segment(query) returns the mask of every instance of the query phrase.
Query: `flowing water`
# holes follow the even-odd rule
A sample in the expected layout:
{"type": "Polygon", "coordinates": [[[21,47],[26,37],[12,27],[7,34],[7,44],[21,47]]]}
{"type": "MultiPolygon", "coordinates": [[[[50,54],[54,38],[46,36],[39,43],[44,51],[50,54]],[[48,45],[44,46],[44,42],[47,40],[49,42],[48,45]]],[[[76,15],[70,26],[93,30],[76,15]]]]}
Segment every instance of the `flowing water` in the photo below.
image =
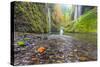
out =
{"type": "Polygon", "coordinates": [[[15,33],[14,42],[15,40],[14,45],[14,58],[15,60],[14,65],[20,65],[35,64],[39,64],[56,63],[65,63],[70,62],[91,61],[96,61],[97,59],[97,34],[95,33],[68,33],[65,35],[66,34],[61,35],[57,34],[52,34],[50,35],[46,34],[42,35],[45,37],[42,39],[41,40],[42,36],[41,34],[27,33],[23,33],[23,34],[19,32],[20,33],[15,33]],[[45,47],[46,49],[45,53],[41,54],[37,52],[37,49],[40,47],[45,47]],[[23,40],[29,45],[27,45],[23,47],[19,46],[17,42],[23,40]],[[26,41],[27,40],[29,41],[26,41]]]}

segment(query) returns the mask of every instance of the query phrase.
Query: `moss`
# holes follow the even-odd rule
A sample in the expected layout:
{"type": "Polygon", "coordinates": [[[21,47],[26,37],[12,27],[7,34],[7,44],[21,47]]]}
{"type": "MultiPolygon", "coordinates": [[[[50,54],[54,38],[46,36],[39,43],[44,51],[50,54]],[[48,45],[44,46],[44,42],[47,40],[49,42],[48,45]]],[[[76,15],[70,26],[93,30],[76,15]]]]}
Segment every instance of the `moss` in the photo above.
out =
{"type": "Polygon", "coordinates": [[[16,43],[20,46],[25,46],[25,42],[23,41],[19,41],[16,43]]]}
{"type": "Polygon", "coordinates": [[[34,3],[34,4],[29,2],[25,3],[27,2],[15,2],[15,10],[14,15],[15,13],[15,20],[19,20],[21,22],[21,26],[18,22],[17,24],[18,25],[14,27],[16,27],[15,30],[15,31],[20,32],[18,31],[23,32],[27,32],[42,33],[47,33],[48,31],[48,20],[47,22],[48,17],[46,17],[47,15],[45,11],[44,12],[45,8],[45,4],[39,3],[40,4],[34,3]]]}
{"type": "Polygon", "coordinates": [[[71,25],[66,29],[68,33],[69,32],[97,32],[97,15],[96,8],[93,9],[87,12],[81,16],[75,21],[74,20],[73,24],[69,24],[71,25]]]}
{"type": "Polygon", "coordinates": [[[75,30],[77,32],[96,32],[97,26],[97,16],[95,8],[94,10],[92,10],[88,12],[84,15],[80,17],[76,23],[75,30]]]}
{"type": "Polygon", "coordinates": [[[31,39],[32,38],[24,38],[25,41],[27,41],[31,39]]]}

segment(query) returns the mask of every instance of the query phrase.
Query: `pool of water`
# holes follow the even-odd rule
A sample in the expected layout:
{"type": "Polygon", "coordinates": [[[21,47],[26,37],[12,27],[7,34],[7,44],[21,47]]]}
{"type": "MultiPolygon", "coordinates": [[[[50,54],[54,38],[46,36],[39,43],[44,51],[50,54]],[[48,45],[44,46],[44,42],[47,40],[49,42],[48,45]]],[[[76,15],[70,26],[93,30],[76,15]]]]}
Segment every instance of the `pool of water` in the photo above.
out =
{"type": "Polygon", "coordinates": [[[76,39],[81,41],[89,43],[95,45],[97,45],[97,33],[66,33],[66,35],[71,36],[76,39]]]}

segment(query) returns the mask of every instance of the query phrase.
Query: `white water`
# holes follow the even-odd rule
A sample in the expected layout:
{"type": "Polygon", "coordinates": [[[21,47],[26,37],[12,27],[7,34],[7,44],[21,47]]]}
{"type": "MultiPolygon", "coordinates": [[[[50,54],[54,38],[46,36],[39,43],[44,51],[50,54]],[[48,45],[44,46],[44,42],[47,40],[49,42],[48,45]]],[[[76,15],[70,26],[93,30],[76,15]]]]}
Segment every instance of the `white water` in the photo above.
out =
{"type": "Polygon", "coordinates": [[[82,13],[82,6],[80,4],[79,6],[75,6],[74,18],[75,21],[82,13]]]}
{"type": "Polygon", "coordinates": [[[49,35],[51,32],[51,19],[50,12],[50,8],[48,6],[48,17],[49,29],[49,35]]]}
{"type": "Polygon", "coordinates": [[[60,35],[63,35],[64,32],[62,26],[60,29],[60,35]]]}

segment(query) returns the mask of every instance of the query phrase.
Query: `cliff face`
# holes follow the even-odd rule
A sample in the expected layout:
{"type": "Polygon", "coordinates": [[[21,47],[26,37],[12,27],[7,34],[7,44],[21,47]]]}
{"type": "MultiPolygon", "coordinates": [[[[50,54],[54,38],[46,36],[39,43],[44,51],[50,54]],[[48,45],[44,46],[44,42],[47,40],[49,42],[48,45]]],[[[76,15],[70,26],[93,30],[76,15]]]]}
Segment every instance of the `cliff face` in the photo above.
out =
{"type": "Polygon", "coordinates": [[[18,32],[30,32],[41,33],[48,32],[48,27],[47,18],[47,14],[46,11],[47,13],[46,4],[42,3],[38,3],[26,2],[15,2],[14,11],[14,17],[15,31],[18,32]]]}

